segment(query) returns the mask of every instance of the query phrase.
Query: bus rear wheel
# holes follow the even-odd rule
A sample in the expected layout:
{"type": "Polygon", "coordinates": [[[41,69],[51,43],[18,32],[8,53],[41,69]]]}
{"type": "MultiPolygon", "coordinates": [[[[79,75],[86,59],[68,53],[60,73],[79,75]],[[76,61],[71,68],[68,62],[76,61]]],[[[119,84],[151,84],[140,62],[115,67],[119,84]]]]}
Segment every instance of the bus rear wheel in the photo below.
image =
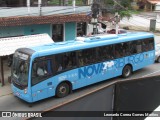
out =
{"type": "Polygon", "coordinates": [[[59,84],[56,90],[56,95],[59,99],[60,98],[67,96],[69,93],[69,85],[68,84],[64,82],[64,83],[59,84]]]}
{"type": "Polygon", "coordinates": [[[130,65],[126,65],[123,69],[122,73],[122,77],[125,78],[129,77],[131,75],[132,71],[132,67],[130,65]]]}

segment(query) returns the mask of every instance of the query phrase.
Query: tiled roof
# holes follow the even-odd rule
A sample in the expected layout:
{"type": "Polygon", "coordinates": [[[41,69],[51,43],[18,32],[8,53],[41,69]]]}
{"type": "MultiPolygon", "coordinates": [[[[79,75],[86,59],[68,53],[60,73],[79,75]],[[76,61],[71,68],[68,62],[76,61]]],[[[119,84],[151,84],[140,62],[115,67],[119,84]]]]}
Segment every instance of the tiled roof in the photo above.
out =
{"type": "Polygon", "coordinates": [[[42,7],[42,12],[41,16],[40,16],[38,7],[31,7],[30,9],[30,13],[29,15],[27,7],[17,8],[11,8],[5,7],[0,8],[0,26],[16,26],[23,25],[40,24],[49,24],[47,23],[55,24],[67,22],[82,22],[89,21],[90,19],[90,17],[86,15],[91,11],[90,6],[85,6],[75,7],[75,9],[71,6],[60,6],[58,7],[42,7]]]}
{"type": "Polygon", "coordinates": [[[152,4],[156,4],[160,2],[160,0],[147,0],[148,2],[152,4]]]}
{"type": "MultiPolygon", "coordinates": [[[[30,14],[28,14],[27,7],[17,8],[0,7],[0,26],[20,26],[24,25],[41,24],[59,24],[67,22],[89,22],[91,19],[91,7],[89,6],[84,6],[76,7],[75,9],[71,6],[61,6],[57,7],[43,7],[41,17],[39,14],[38,7],[31,7],[30,12],[31,10],[30,14]]],[[[102,20],[106,21],[110,18],[107,16],[103,16],[103,17],[99,19],[102,20]]]]}
{"type": "Polygon", "coordinates": [[[44,16],[31,16],[15,17],[10,17],[0,18],[0,26],[17,26],[24,25],[39,24],[49,24],[49,23],[53,24],[57,24],[67,22],[82,22],[89,21],[90,19],[90,17],[85,14],[74,14],[72,15],[60,15],[44,16]]]}
{"type": "Polygon", "coordinates": [[[26,47],[28,47],[40,45],[51,43],[53,43],[53,41],[48,34],[39,34],[35,35],[30,35],[26,36],[14,37],[4,38],[0,38],[0,56],[4,56],[9,55],[14,53],[16,49],[26,47]]]}

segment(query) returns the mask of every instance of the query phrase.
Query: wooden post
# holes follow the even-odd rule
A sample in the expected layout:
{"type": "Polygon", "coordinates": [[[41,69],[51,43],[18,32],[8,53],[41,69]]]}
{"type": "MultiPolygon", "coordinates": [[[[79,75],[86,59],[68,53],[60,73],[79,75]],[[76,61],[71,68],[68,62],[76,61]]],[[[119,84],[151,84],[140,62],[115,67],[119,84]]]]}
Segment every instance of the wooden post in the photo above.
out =
{"type": "Polygon", "coordinates": [[[3,57],[0,57],[0,61],[1,71],[1,81],[3,87],[4,85],[4,75],[3,62],[3,57]]]}
{"type": "MultiPolygon", "coordinates": [[[[1,71],[2,71],[1,68],[1,55],[0,57],[0,73],[3,73],[1,71]]],[[[0,74],[0,83],[2,83],[2,75],[0,74]]]]}

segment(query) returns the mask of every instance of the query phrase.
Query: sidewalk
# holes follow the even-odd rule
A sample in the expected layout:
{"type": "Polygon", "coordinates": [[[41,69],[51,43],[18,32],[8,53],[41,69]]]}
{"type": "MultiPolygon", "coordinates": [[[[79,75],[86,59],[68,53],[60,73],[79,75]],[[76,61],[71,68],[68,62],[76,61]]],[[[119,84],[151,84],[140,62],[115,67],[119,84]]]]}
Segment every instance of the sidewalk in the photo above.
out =
{"type": "MultiPolygon", "coordinates": [[[[130,19],[126,18],[124,18],[119,22],[119,26],[122,28],[127,27],[130,29],[128,30],[132,30],[145,31],[149,31],[150,27],[150,19],[151,19],[153,18],[148,18],[137,15],[133,15],[130,19]]],[[[156,27],[155,25],[156,31],[160,31],[160,18],[156,19],[156,27]]]]}
{"type": "Polygon", "coordinates": [[[11,90],[10,83],[8,81],[8,76],[12,75],[11,74],[11,68],[7,66],[7,62],[8,61],[4,60],[4,79],[5,85],[2,87],[0,82],[0,97],[3,96],[8,95],[12,93],[11,90]]]}

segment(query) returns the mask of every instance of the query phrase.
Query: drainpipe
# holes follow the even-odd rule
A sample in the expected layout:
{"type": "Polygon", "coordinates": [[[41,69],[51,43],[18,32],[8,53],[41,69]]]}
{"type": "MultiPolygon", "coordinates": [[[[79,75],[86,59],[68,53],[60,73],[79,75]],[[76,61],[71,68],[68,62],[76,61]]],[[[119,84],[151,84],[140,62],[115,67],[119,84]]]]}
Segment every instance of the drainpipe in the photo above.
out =
{"type": "Polygon", "coordinates": [[[28,15],[30,15],[30,0],[27,0],[27,3],[28,15]]]}
{"type": "Polygon", "coordinates": [[[42,3],[42,0],[38,0],[38,5],[39,13],[40,17],[42,15],[42,11],[41,7],[42,3]]]}

